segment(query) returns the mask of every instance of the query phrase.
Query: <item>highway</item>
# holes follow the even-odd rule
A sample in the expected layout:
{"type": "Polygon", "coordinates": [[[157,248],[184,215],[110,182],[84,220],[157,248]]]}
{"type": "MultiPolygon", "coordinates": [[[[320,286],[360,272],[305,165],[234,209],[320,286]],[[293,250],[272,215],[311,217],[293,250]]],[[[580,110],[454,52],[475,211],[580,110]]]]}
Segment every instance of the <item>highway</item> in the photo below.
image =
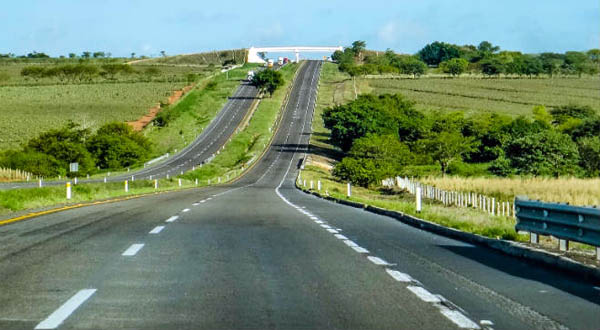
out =
{"type": "Polygon", "coordinates": [[[249,172],[233,184],[188,190],[56,213],[0,227],[0,329],[327,329],[596,329],[600,328],[600,285],[481,247],[440,236],[402,224],[393,219],[322,200],[294,188],[299,164],[307,148],[321,62],[309,61],[301,67],[271,147],[249,172]]]}
{"type": "MultiPolygon", "coordinates": [[[[195,166],[207,161],[228,141],[249,111],[259,91],[247,82],[243,81],[233,95],[210,123],[195,140],[178,153],[160,163],[135,171],[119,175],[107,176],[107,181],[120,181],[136,179],[159,179],[168,176],[175,176],[190,170],[195,166]]],[[[38,187],[38,181],[30,182],[0,183],[0,190],[38,187]]],[[[103,179],[92,179],[78,178],[78,183],[96,183],[103,182],[103,179]]],[[[62,185],[67,181],[61,180],[44,181],[42,185],[62,185]]]]}

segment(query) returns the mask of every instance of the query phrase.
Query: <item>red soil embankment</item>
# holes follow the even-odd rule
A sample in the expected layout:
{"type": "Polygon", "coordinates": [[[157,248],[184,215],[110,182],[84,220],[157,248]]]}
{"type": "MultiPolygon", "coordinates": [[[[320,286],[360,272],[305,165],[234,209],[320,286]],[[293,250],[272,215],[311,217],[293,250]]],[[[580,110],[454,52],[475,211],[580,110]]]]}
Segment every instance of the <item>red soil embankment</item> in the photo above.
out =
{"type": "MultiPolygon", "coordinates": [[[[147,114],[135,121],[127,122],[135,131],[140,131],[148,125],[156,116],[161,110],[160,104],[158,104],[151,108],[147,114]]],[[[195,85],[189,85],[180,90],[174,91],[167,101],[167,105],[173,104],[186,94],[192,89],[193,89],[195,85]]]]}

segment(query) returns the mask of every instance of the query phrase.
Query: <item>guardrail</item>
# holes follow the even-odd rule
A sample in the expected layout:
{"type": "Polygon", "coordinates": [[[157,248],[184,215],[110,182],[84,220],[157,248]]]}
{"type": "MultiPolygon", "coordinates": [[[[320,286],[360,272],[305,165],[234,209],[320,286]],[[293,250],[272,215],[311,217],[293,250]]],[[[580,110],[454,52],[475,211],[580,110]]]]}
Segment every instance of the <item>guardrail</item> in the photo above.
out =
{"type": "Polygon", "coordinates": [[[538,235],[550,235],[559,239],[559,248],[562,252],[568,250],[569,241],[573,241],[588,244],[596,247],[596,257],[600,262],[600,209],[597,207],[589,207],[571,206],[567,204],[542,202],[521,197],[515,198],[515,204],[517,223],[515,227],[516,231],[526,231],[530,233],[530,241],[535,244],[539,243],[539,239],[538,235]]]}

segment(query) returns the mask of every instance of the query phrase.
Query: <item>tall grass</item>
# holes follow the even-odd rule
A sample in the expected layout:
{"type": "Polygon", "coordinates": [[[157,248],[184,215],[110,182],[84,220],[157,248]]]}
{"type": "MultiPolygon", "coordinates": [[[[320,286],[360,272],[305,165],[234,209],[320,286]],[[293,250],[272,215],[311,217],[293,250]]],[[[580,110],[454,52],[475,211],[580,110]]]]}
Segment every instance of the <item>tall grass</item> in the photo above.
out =
{"type": "Polygon", "coordinates": [[[492,177],[486,178],[468,177],[470,178],[448,176],[446,177],[428,177],[420,179],[421,182],[435,186],[442,189],[466,192],[474,192],[493,196],[503,199],[512,199],[517,196],[524,195],[532,199],[538,199],[550,202],[565,202],[574,205],[600,205],[600,178],[587,179],[571,178],[540,178],[536,177],[524,178],[498,178],[492,177]]]}
{"type": "Polygon", "coordinates": [[[35,179],[35,177],[31,174],[27,172],[20,170],[16,170],[4,168],[0,168],[0,182],[4,182],[21,181],[29,179],[35,179]]]}

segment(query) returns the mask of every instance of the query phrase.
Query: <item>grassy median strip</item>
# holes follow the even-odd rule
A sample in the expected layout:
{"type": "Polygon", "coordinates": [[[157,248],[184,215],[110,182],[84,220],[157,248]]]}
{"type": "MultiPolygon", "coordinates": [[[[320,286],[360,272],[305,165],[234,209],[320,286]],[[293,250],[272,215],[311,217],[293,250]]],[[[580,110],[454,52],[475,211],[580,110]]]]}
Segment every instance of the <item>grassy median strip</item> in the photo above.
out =
{"type": "Polygon", "coordinates": [[[157,192],[162,192],[194,187],[196,186],[194,181],[183,180],[180,187],[178,179],[171,178],[159,180],[158,185],[158,189],[154,189],[154,181],[148,180],[128,181],[128,192],[125,191],[125,182],[116,182],[85,184],[72,185],[72,198],[67,201],[66,194],[66,185],[54,186],[48,186],[39,188],[19,189],[0,191],[0,215],[8,214],[14,212],[30,209],[34,209],[69,204],[86,202],[132,196],[157,192]]]}
{"type": "Polygon", "coordinates": [[[246,168],[252,163],[254,163],[267,147],[274,132],[276,121],[283,103],[292,85],[293,78],[299,66],[296,64],[289,64],[282,68],[281,72],[285,80],[284,86],[278,89],[270,98],[263,97],[247,126],[234,136],[211,162],[196,170],[185,174],[182,177],[190,180],[195,179],[199,179],[203,185],[207,185],[209,179],[211,184],[219,182],[219,176],[222,182],[234,179],[246,168]]]}

